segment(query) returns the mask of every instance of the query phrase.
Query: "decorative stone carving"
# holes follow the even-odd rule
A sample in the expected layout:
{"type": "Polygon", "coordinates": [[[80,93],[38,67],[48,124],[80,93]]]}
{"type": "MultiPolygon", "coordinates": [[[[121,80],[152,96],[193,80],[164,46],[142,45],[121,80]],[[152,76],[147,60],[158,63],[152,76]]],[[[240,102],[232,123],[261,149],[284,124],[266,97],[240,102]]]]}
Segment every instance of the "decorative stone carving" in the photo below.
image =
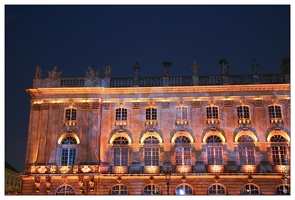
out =
{"type": "Polygon", "coordinates": [[[43,103],[42,106],[42,110],[49,110],[50,106],[50,104],[48,103],[43,103]]]}
{"type": "Polygon", "coordinates": [[[262,107],[263,105],[263,104],[262,100],[254,100],[254,102],[253,103],[255,107],[262,107]]]}
{"type": "Polygon", "coordinates": [[[112,66],[106,66],[104,67],[104,71],[105,77],[106,77],[110,78],[111,70],[114,69],[110,67],[112,66]]]}
{"type": "Polygon", "coordinates": [[[219,60],[219,63],[217,64],[221,64],[222,74],[223,76],[228,75],[229,75],[228,72],[228,64],[227,66],[228,62],[225,60],[227,59],[223,59],[219,60]]]}
{"type": "Polygon", "coordinates": [[[89,109],[89,103],[88,102],[84,102],[83,104],[82,102],[82,109],[89,109]]]}
{"type": "Polygon", "coordinates": [[[197,71],[198,73],[199,66],[196,65],[196,61],[193,62],[193,66],[191,66],[191,68],[194,74],[194,77],[197,76],[197,71]]]}
{"type": "Polygon", "coordinates": [[[84,86],[95,86],[99,84],[99,69],[96,71],[94,71],[89,65],[88,67],[88,71],[86,71],[86,76],[84,86]]]}
{"type": "Polygon", "coordinates": [[[195,108],[200,108],[201,104],[201,101],[193,101],[192,103],[192,107],[195,108]]]}
{"type": "Polygon", "coordinates": [[[256,62],[256,59],[254,58],[251,66],[254,73],[255,74],[257,74],[257,69],[258,71],[259,66],[256,62]]]}
{"type": "Polygon", "coordinates": [[[232,101],[226,100],[223,102],[224,107],[231,107],[232,103],[232,101]]]}
{"type": "Polygon", "coordinates": [[[162,104],[163,108],[169,108],[170,104],[169,102],[163,102],[162,104]]]}
{"type": "Polygon", "coordinates": [[[92,102],[92,109],[99,109],[99,102],[92,102]]]}
{"type": "Polygon", "coordinates": [[[42,79],[42,70],[39,66],[39,64],[36,68],[35,79],[42,79]]]}
{"type": "Polygon", "coordinates": [[[109,110],[110,103],[103,103],[103,106],[104,110],[109,110]]]}
{"type": "Polygon", "coordinates": [[[59,109],[60,104],[58,103],[53,103],[52,106],[53,109],[59,109]]]}
{"type": "Polygon", "coordinates": [[[141,69],[139,65],[138,66],[138,62],[135,62],[133,68],[133,69],[135,73],[135,76],[137,79],[138,75],[138,71],[141,69]]]}
{"type": "Polygon", "coordinates": [[[132,105],[133,109],[139,109],[140,105],[140,103],[138,102],[133,102],[132,105]]]}
{"type": "Polygon", "coordinates": [[[173,62],[164,62],[162,63],[164,66],[163,73],[163,77],[168,77],[169,75],[169,68],[172,63],[173,62]]]}
{"type": "Polygon", "coordinates": [[[31,107],[32,110],[40,110],[41,108],[41,104],[33,104],[31,107]]]}

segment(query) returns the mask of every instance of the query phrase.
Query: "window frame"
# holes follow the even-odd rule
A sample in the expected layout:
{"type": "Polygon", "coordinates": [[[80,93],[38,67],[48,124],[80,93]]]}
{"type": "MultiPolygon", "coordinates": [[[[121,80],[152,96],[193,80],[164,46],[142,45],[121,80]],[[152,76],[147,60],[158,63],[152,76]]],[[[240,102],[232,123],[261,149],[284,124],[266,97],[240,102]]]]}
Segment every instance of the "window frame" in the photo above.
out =
{"type": "Polygon", "coordinates": [[[115,113],[116,122],[117,121],[127,121],[128,116],[128,112],[127,108],[116,108],[115,113]]]}
{"type": "Polygon", "coordinates": [[[160,161],[159,160],[160,153],[159,140],[154,136],[150,136],[146,138],[145,137],[144,144],[144,165],[147,166],[159,166],[160,161]]]}

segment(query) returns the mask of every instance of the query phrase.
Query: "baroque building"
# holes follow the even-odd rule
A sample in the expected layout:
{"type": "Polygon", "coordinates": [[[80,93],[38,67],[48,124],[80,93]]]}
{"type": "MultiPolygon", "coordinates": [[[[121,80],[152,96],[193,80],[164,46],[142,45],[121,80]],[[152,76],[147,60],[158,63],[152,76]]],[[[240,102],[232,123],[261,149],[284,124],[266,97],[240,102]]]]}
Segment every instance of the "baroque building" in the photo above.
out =
{"type": "Polygon", "coordinates": [[[40,67],[36,67],[36,75],[33,81],[33,87],[26,90],[31,97],[31,105],[25,165],[25,172],[22,176],[22,195],[62,195],[66,194],[75,195],[87,194],[96,195],[122,194],[127,195],[155,194],[162,195],[207,195],[223,194],[232,195],[249,194],[253,195],[262,194],[272,195],[279,194],[290,194],[290,71],[289,58],[284,58],[282,64],[282,74],[257,74],[258,65],[254,58],[252,66],[253,75],[229,75],[227,61],[223,59],[219,61],[222,70],[221,75],[207,76],[198,76],[198,67],[195,61],[191,68],[194,76],[185,76],[173,77],[168,75],[171,62],[163,62],[163,77],[138,77],[140,66],[136,62],[133,67],[135,78],[111,78],[111,66],[104,67],[104,78],[100,78],[99,70],[95,71],[89,66],[85,78],[62,78],[57,66],[44,79],[40,67]]]}

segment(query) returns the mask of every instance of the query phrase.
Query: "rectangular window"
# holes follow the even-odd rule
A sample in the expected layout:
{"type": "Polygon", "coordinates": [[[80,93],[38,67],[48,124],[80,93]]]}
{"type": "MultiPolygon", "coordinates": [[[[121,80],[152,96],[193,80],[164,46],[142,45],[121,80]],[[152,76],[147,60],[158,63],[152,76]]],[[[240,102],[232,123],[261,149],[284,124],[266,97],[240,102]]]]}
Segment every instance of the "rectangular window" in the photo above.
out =
{"type": "Polygon", "coordinates": [[[285,165],[285,161],[284,160],[286,153],[286,147],[284,146],[273,146],[272,148],[271,146],[272,152],[273,164],[276,165],[285,165]]]}
{"type": "Polygon", "coordinates": [[[68,120],[76,120],[76,114],[77,110],[73,108],[68,108],[70,109],[66,109],[65,112],[65,118],[68,120]]]}
{"type": "Polygon", "coordinates": [[[218,119],[218,107],[214,106],[208,106],[210,107],[206,107],[206,111],[207,119],[218,119]]]}
{"type": "Polygon", "coordinates": [[[254,148],[253,146],[239,146],[239,151],[240,165],[255,165],[254,148]]]}
{"type": "Polygon", "coordinates": [[[176,151],[175,156],[176,161],[176,165],[191,165],[190,151],[190,147],[178,147],[174,150],[176,151]]]}
{"type": "Polygon", "coordinates": [[[114,150],[114,166],[128,166],[128,147],[115,147],[114,150]]]}
{"type": "Polygon", "coordinates": [[[157,109],[155,108],[147,108],[146,111],[146,120],[157,120],[157,109]]]}
{"type": "Polygon", "coordinates": [[[176,119],[179,120],[183,119],[187,119],[187,107],[176,107],[176,119]]]}
{"type": "Polygon", "coordinates": [[[145,147],[145,158],[144,156],[145,162],[145,166],[159,166],[159,148],[157,147],[145,147]]]}
{"type": "Polygon", "coordinates": [[[127,120],[127,109],[125,108],[120,108],[116,109],[116,120],[118,121],[123,120],[127,120]]]}
{"type": "Polygon", "coordinates": [[[208,165],[222,165],[222,147],[220,146],[207,146],[207,151],[208,165]]]}
{"type": "Polygon", "coordinates": [[[270,119],[282,118],[281,111],[281,106],[269,106],[269,113],[270,119]]]}
{"type": "Polygon", "coordinates": [[[70,166],[75,164],[76,158],[76,148],[62,148],[61,157],[61,165],[64,166],[70,166]]]}
{"type": "Polygon", "coordinates": [[[238,119],[248,119],[250,118],[249,107],[247,106],[239,106],[237,107],[238,119]]]}

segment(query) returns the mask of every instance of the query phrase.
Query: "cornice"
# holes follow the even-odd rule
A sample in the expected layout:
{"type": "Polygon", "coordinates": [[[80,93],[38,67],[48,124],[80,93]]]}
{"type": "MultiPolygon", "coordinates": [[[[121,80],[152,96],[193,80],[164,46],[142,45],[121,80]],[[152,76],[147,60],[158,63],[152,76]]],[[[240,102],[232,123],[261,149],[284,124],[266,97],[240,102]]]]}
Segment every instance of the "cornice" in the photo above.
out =
{"type": "Polygon", "coordinates": [[[114,88],[92,87],[77,87],[71,88],[67,87],[57,88],[43,88],[27,89],[26,91],[32,96],[38,95],[57,94],[127,94],[150,93],[184,93],[215,92],[238,92],[269,91],[290,91],[290,84],[254,84],[252,85],[225,85],[203,86],[174,86],[152,87],[134,87],[114,88]]]}

